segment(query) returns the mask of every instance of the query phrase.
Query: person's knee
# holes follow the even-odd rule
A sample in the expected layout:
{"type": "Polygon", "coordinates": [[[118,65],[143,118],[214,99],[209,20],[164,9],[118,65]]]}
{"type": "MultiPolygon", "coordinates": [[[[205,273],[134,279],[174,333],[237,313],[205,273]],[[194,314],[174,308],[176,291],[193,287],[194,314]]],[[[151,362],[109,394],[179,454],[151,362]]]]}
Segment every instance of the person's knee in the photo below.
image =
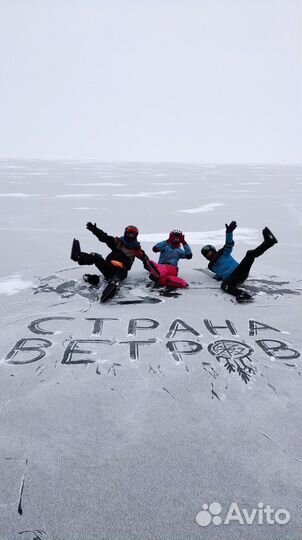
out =
{"type": "Polygon", "coordinates": [[[82,252],[81,253],[78,260],[78,264],[81,265],[89,265],[94,263],[94,258],[91,256],[94,254],[82,252]]]}
{"type": "Polygon", "coordinates": [[[246,253],[245,258],[247,258],[249,260],[253,260],[255,257],[255,250],[248,250],[246,253]]]}
{"type": "Polygon", "coordinates": [[[118,274],[120,280],[122,281],[126,279],[128,274],[129,273],[125,270],[124,270],[118,274]]]}
{"type": "Polygon", "coordinates": [[[94,252],[90,253],[89,255],[91,259],[92,263],[100,263],[104,261],[103,257],[99,254],[94,252]]]}

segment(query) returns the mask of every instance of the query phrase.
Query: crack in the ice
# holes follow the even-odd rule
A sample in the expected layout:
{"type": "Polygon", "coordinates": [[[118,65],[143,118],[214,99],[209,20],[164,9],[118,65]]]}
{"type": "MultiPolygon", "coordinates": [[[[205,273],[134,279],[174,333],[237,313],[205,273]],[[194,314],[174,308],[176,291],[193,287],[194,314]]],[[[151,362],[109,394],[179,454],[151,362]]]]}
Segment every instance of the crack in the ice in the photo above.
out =
{"type": "Polygon", "coordinates": [[[25,481],[26,476],[26,472],[28,463],[28,459],[26,459],[25,464],[25,468],[22,479],[21,480],[21,484],[19,490],[18,508],[17,508],[19,515],[21,515],[23,514],[22,503],[22,499],[25,481]]]}
{"type": "Polygon", "coordinates": [[[24,380],[23,380],[18,387],[16,391],[12,394],[10,398],[9,398],[5,401],[0,404],[0,410],[4,408],[17,394],[22,386],[23,386],[24,382],[24,380]]]}
{"type": "Polygon", "coordinates": [[[278,443],[275,441],[268,435],[266,433],[259,430],[257,431],[269,440],[278,448],[284,453],[288,455],[291,458],[300,463],[302,463],[302,459],[297,458],[294,456],[293,456],[278,443]]]}
{"type": "Polygon", "coordinates": [[[161,371],[161,367],[159,364],[157,367],[158,372],[163,376],[165,377],[166,375],[161,371]]]}
{"type": "Polygon", "coordinates": [[[176,400],[175,396],[166,388],[164,387],[161,388],[166,392],[175,400],[176,400]]]}
{"type": "Polygon", "coordinates": [[[99,367],[99,363],[98,361],[96,368],[96,374],[101,375],[101,372],[99,367]]]}
{"type": "Polygon", "coordinates": [[[110,386],[110,390],[115,391],[124,401],[125,399],[121,393],[117,390],[115,389],[117,388],[111,387],[110,386]]]}
{"type": "Polygon", "coordinates": [[[112,371],[115,377],[117,375],[115,367],[119,367],[122,365],[119,363],[115,363],[115,362],[108,368],[107,373],[108,374],[112,371]]]}
{"type": "Polygon", "coordinates": [[[211,398],[214,399],[214,397],[218,399],[220,402],[221,400],[219,396],[215,391],[214,389],[214,385],[212,381],[211,384],[211,398]]]}

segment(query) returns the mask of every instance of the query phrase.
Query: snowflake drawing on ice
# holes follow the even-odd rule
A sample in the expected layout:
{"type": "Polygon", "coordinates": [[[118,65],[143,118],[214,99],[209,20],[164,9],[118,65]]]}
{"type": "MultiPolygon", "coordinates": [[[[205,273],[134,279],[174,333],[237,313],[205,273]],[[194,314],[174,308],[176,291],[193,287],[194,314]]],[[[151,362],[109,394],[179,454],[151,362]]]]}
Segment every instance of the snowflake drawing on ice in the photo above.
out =
{"type": "Polygon", "coordinates": [[[255,375],[256,369],[251,365],[246,363],[243,359],[247,359],[251,364],[252,362],[250,355],[255,351],[248,345],[239,341],[229,340],[218,340],[208,346],[208,351],[214,356],[218,362],[224,361],[224,366],[230,374],[236,372],[247,385],[253,373],[255,375]]]}

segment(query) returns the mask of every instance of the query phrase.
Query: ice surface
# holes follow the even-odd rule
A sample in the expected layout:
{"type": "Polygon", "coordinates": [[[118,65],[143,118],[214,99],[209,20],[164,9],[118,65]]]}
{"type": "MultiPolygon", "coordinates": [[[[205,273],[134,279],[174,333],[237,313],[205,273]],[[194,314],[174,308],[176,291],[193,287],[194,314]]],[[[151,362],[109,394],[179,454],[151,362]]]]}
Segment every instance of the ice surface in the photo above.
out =
{"type": "Polygon", "coordinates": [[[76,193],[73,193],[69,194],[63,194],[55,195],[56,198],[76,198],[81,199],[88,198],[103,197],[104,195],[105,194],[97,193],[80,193],[74,194],[76,193]]]}
{"type": "Polygon", "coordinates": [[[40,195],[41,194],[36,194],[18,193],[0,193],[0,197],[9,197],[18,198],[35,197],[39,197],[40,195]]]}
{"type": "Polygon", "coordinates": [[[203,205],[199,207],[190,209],[181,210],[179,211],[187,213],[192,214],[198,213],[209,212],[214,211],[216,207],[224,206],[224,203],[208,203],[210,204],[203,205]]]}
{"type": "Polygon", "coordinates": [[[167,191],[149,192],[128,193],[118,193],[114,194],[115,197],[136,198],[155,198],[161,196],[169,195],[173,193],[174,193],[178,192],[174,190],[165,190],[167,191]]]}
{"type": "Polygon", "coordinates": [[[97,208],[95,207],[77,207],[73,208],[73,210],[97,210],[97,208]]]}
{"type": "MultiPolygon", "coordinates": [[[[223,245],[225,237],[225,229],[221,229],[217,231],[193,231],[185,232],[185,238],[188,243],[198,245],[202,245],[206,243],[219,243],[223,245]]],[[[236,237],[237,241],[242,241],[249,245],[254,245],[257,240],[262,240],[258,230],[254,229],[242,228],[237,228],[236,231],[236,237]]],[[[140,237],[141,241],[148,242],[157,243],[163,239],[167,239],[170,233],[166,231],[167,232],[155,233],[141,234],[140,237]]]]}
{"type": "Polygon", "coordinates": [[[6,280],[0,280],[0,294],[4,294],[9,295],[15,294],[20,291],[28,288],[33,287],[34,283],[30,281],[23,280],[20,276],[16,275],[15,276],[11,276],[6,280]]]}
{"type": "Polygon", "coordinates": [[[86,186],[84,187],[93,186],[103,186],[108,187],[106,186],[119,187],[124,185],[126,184],[119,183],[101,182],[95,182],[93,183],[66,183],[66,185],[73,186],[86,186]]]}
{"type": "Polygon", "coordinates": [[[139,163],[53,162],[52,161],[1,161],[0,171],[0,238],[1,242],[0,297],[0,476],[0,540],[26,539],[84,540],[185,540],[297,540],[301,538],[301,290],[301,168],[294,166],[230,166],[139,163]],[[143,248],[153,258],[152,245],[177,227],[183,230],[193,250],[193,259],[180,261],[180,274],[190,285],[187,290],[169,291],[154,288],[141,262],[137,261],[117,296],[104,305],[98,302],[102,288],[88,287],[81,274],[96,271],[93,267],[80,267],[69,259],[72,239],[77,237],[84,251],[98,251],[105,256],[109,251],[84,227],[89,220],[113,235],[121,235],[126,224],[138,225],[143,248]],[[245,288],[255,295],[253,303],[239,305],[221,290],[207,269],[199,250],[204,243],[224,244],[224,225],[236,219],[234,256],[240,260],[248,249],[262,240],[261,229],[267,224],[280,242],[255,262],[245,288]],[[290,511],[291,519],[287,525],[255,524],[199,527],[195,519],[205,504],[219,502],[224,512],[233,501],[250,511],[261,502],[290,511]],[[159,192],[156,183],[161,176],[179,191],[159,192]],[[97,185],[107,176],[120,186],[97,185]],[[242,183],[253,185],[253,193],[241,193],[242,183]],[[8,181],[16,177],[21,184],[8,186],[8,181]],[[206,207],[208,211],[185,212],[181,211],[206,207]],[[138,350],[128,343],[139,340],[138,350]]]}
{"type": "Polygon", "coordinates": [[[152,182],[149,184],[154,185],[171,185],[173,186],[186,185],[189,183],[187,182],[177,182],[173,181],[175,182],[152,182]]]}

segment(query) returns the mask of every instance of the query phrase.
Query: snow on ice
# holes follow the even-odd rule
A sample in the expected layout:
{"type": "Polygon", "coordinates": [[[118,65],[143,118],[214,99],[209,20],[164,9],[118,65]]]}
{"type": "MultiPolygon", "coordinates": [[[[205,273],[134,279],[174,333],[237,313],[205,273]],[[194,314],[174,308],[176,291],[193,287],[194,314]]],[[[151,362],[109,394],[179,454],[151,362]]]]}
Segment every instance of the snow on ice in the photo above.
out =
{"type": "MultiPolygon", "coordinates": [[[[258,501],[289,511],[292,517],[287,525],[263,525],[263,538],[275,539],[285,530],[286,538],[299,538],[298,510],[301,499],[301,313],[300,238],[301,196],[301,169],[295,166],[155,164],[149,163],[46,162],[32,160],[0,163],[0,233],[1,237],[0,310],[0,404],[1,426],[0,453],[0,538],[80,539],[163,538],[195,540],[213,538],[213,528],[226,540],[242,539],[242,527],[237,522],[225,527],[199,527],[194,520],[205,502],[218,501],[224,506],[233,502],[257,507],[258,501]],[[179,274],[190,284],[188,289],[169,291],[154,287],[140,261],[136,262],[117,295],[103,305],[99,301],[104,284],[95,288],[82,279],[83,272],[99,272],[93,267],[81,267],[69,259],[72,239],[79,238],[83,251],[107,254],[109,250],[85,229],[87,220],[119,237],[127,224],[139,227],[139,238],[148,255],[156,258],[151,245],[166,238],[170,229],[181,228],[193,250],[193,260],[181,260],[179,274]],[[253,303],[240,305],[213,280],[199,251],[204,243],[224,244],[224,225],[234,219],[239,223],[234,233],[234,257],[239,261],[248,249],[262,241],[261,229],[267,224],[280,242],[255,262],[244,288],[254,296],[253,303]],[[160,176],[173,187],[168,191],[158,191],[160,176]],[[8,190],[6,182],[15,176],[22,184],[8,190]],[[242,184],[253,186],[254,193],[241,192],[242,184]],[[115,185],[100,185],[105,177],[112,178],[115,185]],[[87,199],[94,199],[94,206],[85,204],[87,199]],[[106,210],[100,206],[106,196],[106,210]]],[[[259,535],[259,524],[253,523],[246,530],[251,539],[259,535]]]]}

